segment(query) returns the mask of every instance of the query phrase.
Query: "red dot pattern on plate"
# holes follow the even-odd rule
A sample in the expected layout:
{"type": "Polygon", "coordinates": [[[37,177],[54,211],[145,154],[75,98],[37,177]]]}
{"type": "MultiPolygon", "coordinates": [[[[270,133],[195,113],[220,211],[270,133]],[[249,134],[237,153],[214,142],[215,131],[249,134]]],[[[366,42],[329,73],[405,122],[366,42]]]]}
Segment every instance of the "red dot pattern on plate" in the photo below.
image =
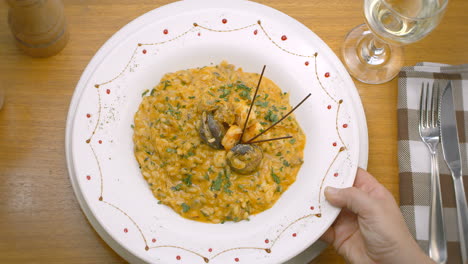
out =
{"type": "Polygon", "coordinates": [[[306,61],[305,64],[305,66],[308,66],[309,65],[309,61],[306,61]]]}
{"type": "Polygon", "coordinates": [[[332,144],[335,148],[337,145],[337,143],[335,142],[332,144]]]}
{"type": "Polygon", "coordinates": [[[313,210],[315,209],[314,206],[311,206],[310,209],[313,210]]]}
{"type": "Polygon", "coordinates": [[[87,180],[91,180],[91,176],[89,175],[87,175],[86,178],[87,180]]]}
{"type": "Polygon", "coordinates": [[[110,92],[110,89],[107,89],[106,92],[108,94],[110,94],[111,90],[110,92]]]}
{"type": "Polygon", "coordinates": [[[286,39],[287,41],[287,36],[285,35],[284,34],[281,38],[281,40],[285,41],[286,39]]]}
{"type": "Polygon", "coordinates": [[[164,34],[168,34],[168,29],[164,29],[163,32],[164,34]]]}
{"type": "Polygon", "coordinates": [[[211,248],[209,248],[208,251],[211,252],[214,250],[211,248]]]}
{"type": "Polygon", "coordinates": [[[92,115],[88,113],[86,116],[88,118],[92,117],[90,116],[92,115]]]}
{"type": "Polygon", "coordinates": [[[329,105],[328,104],[327,109],[331,109],[332,107],[333,106],[329,105]]]}
{"type": "Polygon", "coordinates": [[[197,35],[200,36],[201,36],[201,33],[199,31],[197,35]]]}
{"type": "Polygon", "coordinates": [[[148,53],[147,52],[147,50],[145,49],[141,52],[144,54],[148,53]]]}
{"type": "Polygon", "coordinates": [[[181,260],[181,257],[180,256],[176,256],[177,261],[178,260],[181,260]]]}
{"type": "Polygon", "coordinates": [[[347,128],[348,126],[348,124],[343,124],[343,128],[347,128]]]}
{"type": "Polygon", "coordinates": [[[124,232],[127,233],[128,233],[128,229],[126,228],[124,228],[124,232]]]}
{"type": "Polygon", "coordinates": [[[237,258],[233,259],[237,262],[239,262],[239,258],[237,258]]]}
{"type": "Polygon", "coordinates": [[[253,34],[254,32],[254,35],[256,35],[258,34],[258,30],[256,30],[258,29],[254,30],[253,34]]]}
{"type": "Polygon", "coordinates": [[[155,237],[154,239],[153,237],[152,242],[155,243],[156,241],[155,237]]]}
{"type": "Polygon", "coordinates": [[[330,73],[328,72],[326,72],[324,76],[327,78],[330,77],[330,73]]]}
{"type": "Polygon", "coordinates": [[[102,140],[99,140],[98,143],[101,144],[102,144],[102,140]]]}
{"type": "Polygon", "coordinates": [[[227,19],[223,18],[225,19],[222,19],[222,23],[225,24],[227,23],[227,19]]]}
{"type": "Polygon", "coordinates": [[[268,244],[269,243],[269,239],[265,239],[265,243],[268,244]]]}
{"type": "Polygon", "coordinates": [[[295,233],[293,233],[292,236],[295,237],[298,235],[295,233]]]}
{"type": "Polygon", "coordinates": [[[338,173],[334,173],[334,177],[337,177],[339,174],[338,173]]]}

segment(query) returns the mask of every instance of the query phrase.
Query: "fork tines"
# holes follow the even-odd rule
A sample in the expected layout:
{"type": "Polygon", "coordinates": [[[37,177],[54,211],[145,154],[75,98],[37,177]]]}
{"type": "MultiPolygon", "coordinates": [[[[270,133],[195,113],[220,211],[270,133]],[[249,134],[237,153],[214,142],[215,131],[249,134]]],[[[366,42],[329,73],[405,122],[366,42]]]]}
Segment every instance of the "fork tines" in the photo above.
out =
{"type": "Polygon", "coordinates": [[[439,112],[440,94],[440,88],[438,82],[436,87],[435,81],[430,89],[428,82],[425,86],[422,82],[421,92],[420,105],[420,109],[419,124],[423,127],[439,127],[439,118],[440,110],[439,112]]]}

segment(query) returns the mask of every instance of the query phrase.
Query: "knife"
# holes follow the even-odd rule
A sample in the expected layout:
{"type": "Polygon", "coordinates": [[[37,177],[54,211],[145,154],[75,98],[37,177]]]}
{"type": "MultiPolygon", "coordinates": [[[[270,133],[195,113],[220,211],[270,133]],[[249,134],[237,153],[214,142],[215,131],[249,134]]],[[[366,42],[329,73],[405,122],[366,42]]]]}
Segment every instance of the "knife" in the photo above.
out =
{"type": "Polygon", "coordinates": [[[442,146],[444,158],[449,168],[453,178],[457,210],[457,215],[458,231],[461,249],[462,263],[467,264],[468,262],[468,208],[463,183],[461,159],[460,156],[459,141],[454,104],[452,87],[452,83],[450,80],[443,92],[440,107],[440,129],[442,146]]]}

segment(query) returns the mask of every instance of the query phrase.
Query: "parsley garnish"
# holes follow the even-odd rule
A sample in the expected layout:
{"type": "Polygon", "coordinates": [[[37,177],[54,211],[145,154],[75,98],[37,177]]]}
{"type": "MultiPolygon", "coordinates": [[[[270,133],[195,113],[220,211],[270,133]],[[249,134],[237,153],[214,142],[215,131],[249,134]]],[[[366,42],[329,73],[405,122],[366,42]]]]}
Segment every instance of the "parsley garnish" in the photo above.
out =
{"type": "Polygon", "coordinates": [[[176,149],[170,148],[166,148],[166,152],[171,153],[176,153],[176,149]]]}
{"type": "Polygon", "coordinates": [[[149,91],[147,88],[142,94],[141,96],[144,97],[149,91]]]}
{"type": "Polygon", "coordinates": [[[273,168],[271,171],[271,175],[275,183],[280,184],[280,180],[279,176],[274,173],[273,168]]]}
{"type": "Polygon", "coordinates": [[[182,186],[182,184],[178,183],[180,184],[178,184],[175,186],[171,187],[171,190],[176,191],[180,191],[182,186]]]}
{"type": "Polygon", "coordinates": [[[264,102],[260,101],[256,101],[255,104],[256,105],[262,107],[267,107],[268,105],[268,101],[262,101],[264,102]]]}
{"type": "Polygon", "coordinates": [[[184,203],[181,204],[181,205],[183,213],[185,213],[189,211],[190,210],[190,206],[184,203]]]}
{"type": "Polygon", "coordinates": [[[213,191],[219,191],[221,189],[222,181],[223,183],[223,179],[222,175],[223,176],[221,172],[219,172],[217,177],[213,182],[212,180],[212,184],[210,188],[213,191]]]}
{"type": "Polygon", "coordinates": [[[185,178],[183,179],[182,180],[183,184],[184,182],[189,188],[192,184],[191,177],[192,179],[192,174],[187,174],[185,178]]]}

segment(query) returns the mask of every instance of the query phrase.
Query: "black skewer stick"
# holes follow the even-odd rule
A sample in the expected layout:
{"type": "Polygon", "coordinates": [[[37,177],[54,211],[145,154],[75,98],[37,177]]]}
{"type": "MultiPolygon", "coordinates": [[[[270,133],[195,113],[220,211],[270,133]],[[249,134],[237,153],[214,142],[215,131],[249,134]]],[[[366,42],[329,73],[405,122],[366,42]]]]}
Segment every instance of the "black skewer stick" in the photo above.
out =
{"type": "Polygon", "coordinates": [[[284,137],[280,137],[268,139],[254,141],[250,141],[244,144],[250,144],[259,143],[271,141],[285,139],[292,138],[292,136],[282,136],[284,137]]]}
{"type": "Polygon", "coordinates": [[[311,96],[311,93],[309,93],[301,102],[292,109],[285,115],[282,118],[272,125],[265,130],[258,134],[258,135],[247,141],[247,143],[251,143],[254,140],[259,137],[266,132],[272,128],[283,120],[287,117],[294,111],[304,102],[311,96]]]}
{"type": "Polygon", "coordinates": [[[250,115],[252,109],[259,89],[266,66],[267,65],[264,65],[261,73],[260,76],[257,87],[256,88],[255,93],[250,106],[247,117],[245,121],[241,135],[239,141],[242,141],[242,138],[244,134],[246,128],[250,115]]]}

